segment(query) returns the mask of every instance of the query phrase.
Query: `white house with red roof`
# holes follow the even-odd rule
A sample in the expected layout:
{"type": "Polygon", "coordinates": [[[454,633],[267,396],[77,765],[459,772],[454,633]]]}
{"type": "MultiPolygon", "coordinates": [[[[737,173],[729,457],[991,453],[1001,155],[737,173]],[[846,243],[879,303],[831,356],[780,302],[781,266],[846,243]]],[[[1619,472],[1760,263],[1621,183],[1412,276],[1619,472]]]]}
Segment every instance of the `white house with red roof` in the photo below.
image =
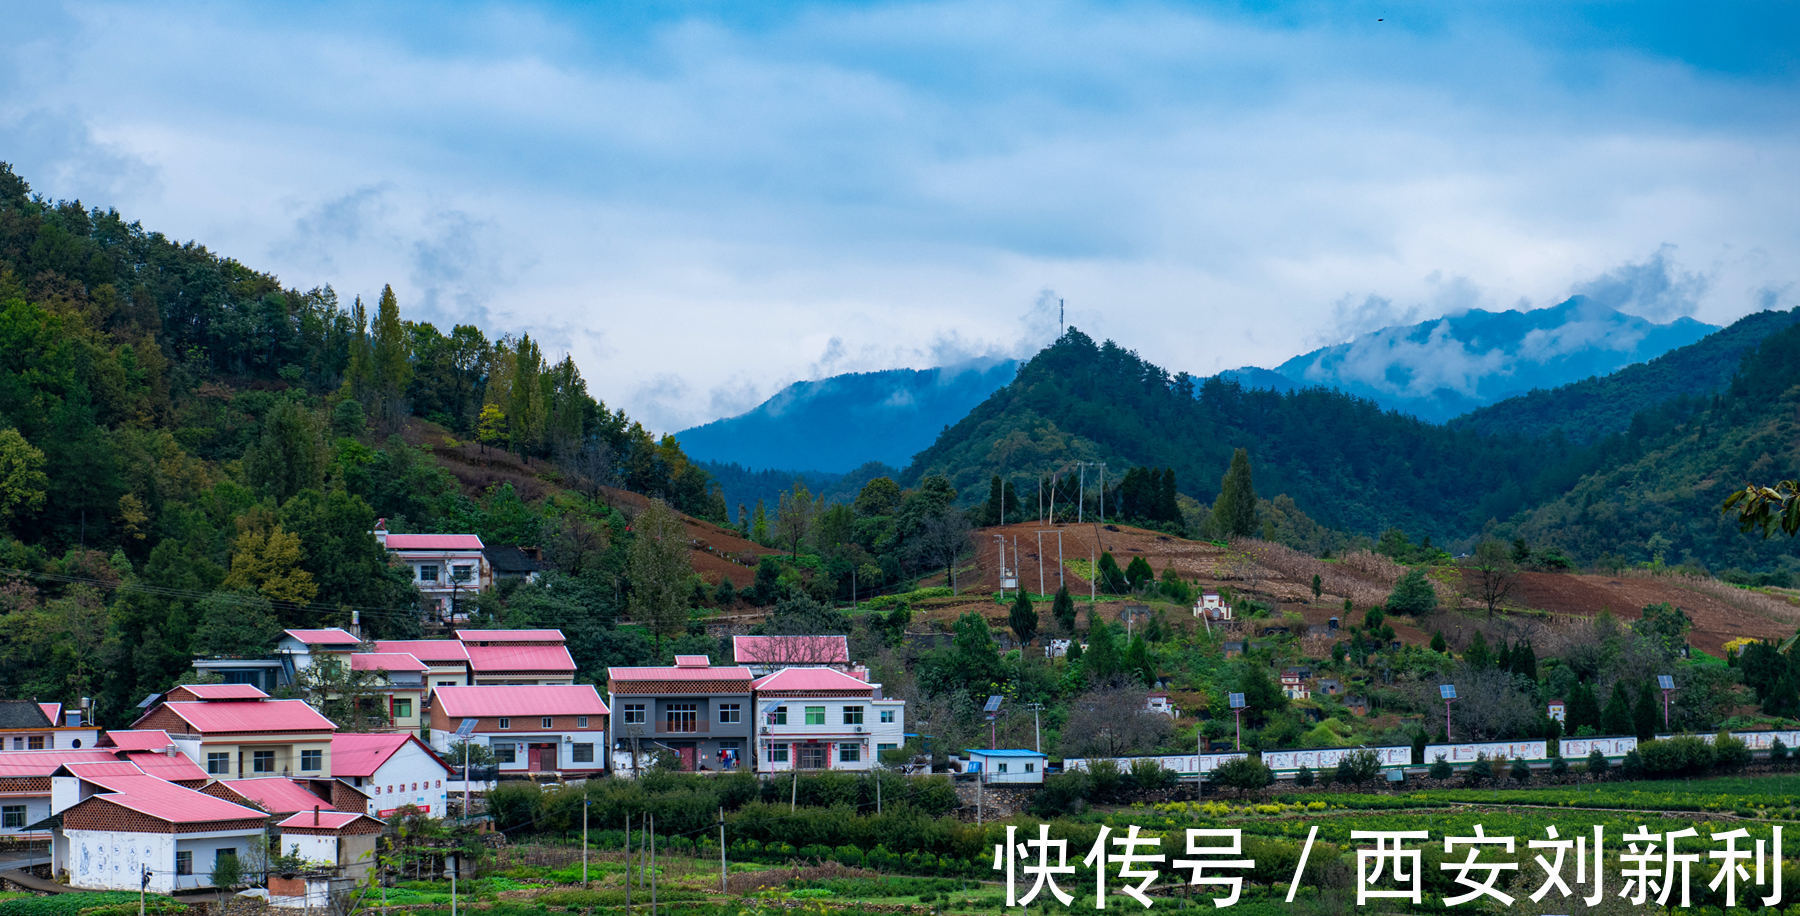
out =
{"type": "Polygon", "coordinates": [[[608,708],[592,685],[485,685],[438,688],[430,716],[431,746],[441,754],[449,754],[457,742],[456,733],[462,720],[475,719],[471,742],[488,746],[502,774],[592,775],[608,768],[606,740],[608,708]]]}
{"type": "Polygon", "coordinates": [[[789,667],[755,680],[757,772],[787,772],[795,769],[867,771],[879,762],[879,753],[904,746],[904,701],[883,698],[880,685],[829,667],[789,667]]]}
{"type": "Polygon", "coordinates": [[[425,610],[439,620],[449,623],[459,622],[468,618],[467,603],[475,595],[491,586],[493,575],[480,537],[473,534],[415,534],[389,533],[385,519],[379,519],[372,533],[379,543],[411,570],[414,583],[423,596],[425,610]]]}
{"type": "Polygon", "coordinates": [[[316,808],[335,809],[332,801],[319,794],[311,787],[318,784],[314,781],[298,781],[283,777],[263,777],[248,779],[214,781],[200,790],[207,794],[259,808],[271,814],[282,815],[316,808]]]}
{"type": "Polygon", "coordinates": [[[332,776],[369,793],[366,813],[382,818],[390,817],[401,807],[410,805],[433,817],[444,817],[447,810],[447,783],[451,777],[451,768],[433,749],[411,734],[381,733],[341,733],[332,738],[332,776]]]}
{"type": "Polygon", "coordinates": [[[385,826],[382,821],[358,812],[345,812],[314,808],[290,815],[275,824],[276,844],[283,854],[297,854],[307,862],[341,867],[340,876],[364,879],[372,869],[378,838],[385,826]]]}
{"type": "Polygon", "coordinates": [[[752,674],[747,666],[713,666],[705,655],[676,656],[674,666],[618,667],[608,668],[608,687],[612,701],[612,730],[615,749],[625,754],[631,768],[636,768],[638,757],[664,750],[675,755],[684,771],[749,769],[752,737],[752,674]]]}
{"type": "Polygon", "coordinates": [[[64,764],[53,777],[61,822],[52,839],[51,866],[71,887],[92,890],[138,890],[141,886],[158,893],[211,886],[211,875],[218,860],[230,857],[244,863],[263,846],[267,819],[265,812],[221,799],[150,776],[125,763],[64,764]]]}
{"type": "Polygon", "coordinates": [[[0,753],[0,838],[19,838],[42,839],[48,834],[30,828],[51,815],[52,775],[66,763],[116,762],[117,758],[108,750],[89,748],[14,752],[0,753]]]}
{"type": "Polygon", "coordinates": [[[847,639],[844,635],[739,635],[732,638],[733,657],[736,664],[748,667],[754,677],[761,677],[789,667],[830,667],[848,672],[851,667],[847,639]]]}
{"type": "MultiPolygon", "coordinates": [[[[133,724],[133,729],[152,729],[165,731],[176,746],[212,777],[228,779],[283,775],[307,778],[327,778],[331,772],[329,756],[335,725],[303,700],[282,700],[233,695],[229,698],[185,700],[162,699],[133,724]]],[[[208,685],[195,685],[170,691],[176,695],[203,695],[208,685]]]]}

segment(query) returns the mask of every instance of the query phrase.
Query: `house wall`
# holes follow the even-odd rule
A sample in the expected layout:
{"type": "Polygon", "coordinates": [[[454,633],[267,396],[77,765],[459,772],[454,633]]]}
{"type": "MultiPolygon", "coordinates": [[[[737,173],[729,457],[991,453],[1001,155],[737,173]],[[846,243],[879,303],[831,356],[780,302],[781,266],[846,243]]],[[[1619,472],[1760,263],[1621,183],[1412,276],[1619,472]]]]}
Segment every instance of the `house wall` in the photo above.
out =
{"type": "Polygon", "coordinates": [[[980,775],[983,782],[989,784],[1039,784],[1043,782],[1046,759],[1042,758],[1012,757],[990,757],[972,756],[971,761],[980,763],[980,775]],[[1005,772],[1001,771],[1001,766],[1005,766],[1005,772]]]}
{"type": "Polygon", "coordinates": [[[415,805],[431,816],[440,818],[446,815],[448,770],[430,754],[415,744],[409,742],[396,751],[362,786],[372,793],[365,812],[372,816],[384,818],[403,805],[415,805]]]}
{"type": "Polygon", "coordinates": [[[334,836],[292,833],[283,832],[279,837],[279,849],[281,854],[297,854],[309,863],[338,864],[338,838],[334,836]]]}
{"type": "Polygon", "coordinates": [[[175,745],[213,778],[234,779],[267,776],[286,776],[318,778],[328,777],[330,770],[330,734],[309,733],[301,736],[288,737],[210,736],[197,739],[175,738],[175,745]],[[269,771],[255,771],[253,751],[269,750],[274,752],[273,768],[269,771]],[[320,767],[301,770],[302,751],[317,750],[321,752],[320,767]],[[209,754],[226,753],[226,772],[218,773],[208,767],[209,754]]]}
{"type": "Polygon", "coordinates": [[[901,747],[904,743],[904,701],[854,698],[759,697],[756,704],[755,768],[759,772],[786,772],[800,767],[803,745],[814,743],[826,745],[825,769],[867,771],[875,766],[883,749],[901,747]],[[824,724],[806,725],[806,710],[810,707],[823,707],[824,724]],[[844,723],[845,710],[860,707],[862,723],[844,723]],[[772,724],[773,714],[782,707],[787,707],[787,724],[772,724]],[[856,748],[855,760],[845,760],[843,749],[846,745],[856,748]],[[881,722],[883,712],[892,713],[892,722],[881,722]],[[786,760],[778,760],[782,746],[786,746],[786,760]]]}
{"type": "MultiPolygon", "coordinates": [[[[22,807],[24,811],[23,826],[36,823],[52,814],[51,790],[47,789],[40,793],[36,792],[0,793],[0,808],[22,807]]],[[[0,837],[36,836],[41,837],[44,833],[29,831],[24,826],[14,827],[4,827],[4,821],[0,819],[0,837]]]]}
{"type": "MultiPolygon", "coordinates": [[[[502,774],[521,774],[546,771],[532,767],[531,745],[553,744],[556,748],[555,772],[591,773],[603,770],[607,765],[606,731],[597,727],[586,730],[540,731],[509,730],[505,732],[485,733],[477,731],[470,739],[477,744],[487,746],[497,759],[496,765],[502,774]],[[592,760],[576,762],[574,758],[576,744],[592,745],[592,760]],[[504,761],[504,747],[511,747],[512,761],[504,761]]],[[[431,738],[432,746],[447,756],[456,741],[454,729],[447,730],[433,729],[431,738]]],[[[604,721],[604,717],[588,717],[591,723],[598,724],[604,721]]]]}
{"type": "Polygon", "coordinates": [[[158,893],[211,886],[210,878],[219,848],[234,848],[245,863],[264,840],[262,831],[249,829],[201,834],[171,834],[69,829],[64,831],[64,840],[56,845],[61,852],[54,866],[68,873],[70,887],[98,890],[139,890],[142,868],[151,868],[150,891],[158,893]],[[193,860],[192,875],[175,875],[176,855],[178,851],[191,851],[193,860]]]}

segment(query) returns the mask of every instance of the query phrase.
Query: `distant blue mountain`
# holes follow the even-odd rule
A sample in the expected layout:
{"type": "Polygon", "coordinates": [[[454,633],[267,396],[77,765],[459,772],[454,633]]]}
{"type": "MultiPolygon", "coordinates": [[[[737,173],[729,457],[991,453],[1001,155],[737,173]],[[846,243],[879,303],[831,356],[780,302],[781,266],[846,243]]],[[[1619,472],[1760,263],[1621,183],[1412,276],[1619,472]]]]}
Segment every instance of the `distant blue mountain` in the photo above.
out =
{"type": "Polygon", "coordinates": [[[1577,296],[1553,307],[1535,310],[1494,312],[1474,310],[1409,326],[1390,327],[1360,335],[1351,341],[1297,356],[1271,370],[1248,367],[1220,374],[1253,388],[1327,387],[1373,400],[1381,405],[1434,422],[1443,422],[1481,407],[1537,389],[1547,389],[1595,376],[1605,375],[1698,341],[1719,328],[1686,317],[1662,325],[1577,296]]]}
{"type": "Polygon", "coordinates": [[[903,468],[917,452],[931,444],[942,431],[1016,376],[1018,361],[986,359],[924,370],[902,369],[850,374],[793,383],[749,412],[696,427],[676,434],[685,452],[697,460],[736,464],[748,470],[775,469],[845,473],[873,461],[903,468]]]}

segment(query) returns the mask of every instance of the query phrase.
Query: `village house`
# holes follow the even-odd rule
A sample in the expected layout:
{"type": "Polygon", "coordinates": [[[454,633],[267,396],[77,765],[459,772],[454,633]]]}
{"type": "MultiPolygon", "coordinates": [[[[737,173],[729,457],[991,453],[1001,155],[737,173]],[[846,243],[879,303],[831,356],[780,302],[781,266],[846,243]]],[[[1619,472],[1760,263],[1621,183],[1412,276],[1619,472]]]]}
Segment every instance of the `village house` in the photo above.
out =
{"type": "Polygon", "coordinates": [[[54,808],[62,823],[52,838],[51,865],[74,889],[148,891],[160,893],[211,886],[215,865],[225,858],[245,863],[261,852],[268,817],[264,812],[174,784],[138,771],[128,763],[64,764],[53,777],[54,808]]]}
{"type": "Polygon", "coordinates": [[[1346,697],[1344,701],[1346,708],[1353,714],[1359,716],[1367,716],[1369,712],[1369,706],[1366,698],[1359,695],[1352,695],[1346,697]]]}
{"type": "Polygon", "coordinates": [[[1547,705],[1547,717],[1559,723],[1566,723],[1566,704],[1564,700],[1559,698],[1550,700],[1547,705]]]}
{"type": "Polygon", "coordinates": [[[733,657],[736,664],[747,667],[753,677],[762,677],[787,667],[826,667],[849,671],[851,666],[846,635],[801,635],[747,636],[732,636],[733,657]]]}
{"type": "Polygon", "coordinates": [[[1232,608],[1222,602],[1221,597],[1218,593],[1209,592],[1203,594],[1197,602],[1193,610],[1193,616],[1212,621],[1227,621],[1233,618],[1232,608]]]}
{"type": "Polygon", "coordinates": [[[382,694],[384,705],[392,730],[416,733],[423,723],[423,708],[425,704],[427,666],[412,654],[406,653],[350,653],[349,660],[352,671],[366,673],[374,682],[371,686],[382,694]]]}
{"type": "Polygon", "coordinates": [[[318,781],[295,780],[285,777],[261,777],[248,779],[214,781],[200,789],[203,793],[250,807],[255,807],[273,815],[284,815],[316,808],[335,809],[332,801],[313,790],[318,781]]]}
{"type": "Polygon", "coordinates": [[[1310,669],[1298,668],[1290,668],[1283,671],[1280,677],[1280,685],[1284,696],[1291,700],[1297,700],[1310,699],[1311,693],[1306,681],[1310,676],[1310,669]]]}
{"type": "Polygon", "coordinates": [[[1162,715],[1171,718],[1177,718],[1179,713],[1166,692],[1157,692],[1146,695],[1144,711],[1148,713],[1162,715]]]}
{"type": "Polygon", "coordinates": [[[156,729],[167,733],[177,748],[213,777],[225,779],[278,775],[323,778],[330,774],[330,742],[336,726],[303,700],[274,700],[251,688],[255,695],[240,690],[227,697],[216,694],[216,688],[248,685],[188,685],[172,690],[134,723],[132,729],[156,729]],[[195,700],[169,699],[189,696],[203,697],[195,700]]]}
{"type": "Polygon", "coordinates": [[[1322,678],[1318,680],[1318,692],[1327,696],[1338,696],[1342,694],[1344,689],[1342,684],[1339,680],[1332,678],[1322,678]]]}
{"type": "Polygon", "coordinates": [[[707,655],[677,656],[673,666],[608,668],[608,687],[612,702],[612,739],[617,750],[626,754],[631,768],[638,768],[638,754],[649,755],[661,750],[675,754],[682,770],[734,770],[748,767],[752,729],[752,674],[745,666],[712,666],[707,655]]]}
{"type": "Polygon", "coordinates": [[[472,684],[480,686],[511,684],[520,685],[570,685],[574,683],[575,664],[566,647],[563,633],[558,629],[492,630],[458,629],[456,634],[468,655],[472,684]]]}
{"type": "Polygon", "coordinates": [[[84,717],[83,711],[78,709],[65,712],[61,704],[19,700],[0,700],[0,752],[64,749],[77,749],[94,746],[100,730],[84,717]]]}
{"type": "Polygon", "coordinates": [[[470,684],[469,655],[463,643],[456,639],[419,639],[415,640],[377,640],[372,644],[376,653],[400,653],[412,656],[424,665],[428,700],[430,690],[444,686],[465,686],[470,684]]]}
{"type": "MultiPolygon", "coordinates": [[[[462,720],[476,720],[469,741],[489,748],[502,775],[593,775],[608,768],[606,741],[608,708],[592,685],[500,685],[445,687],[437,690],[430,717],[431,747],[460,766],[453,752],[462,720]]],[[[385,808],[386,791],[375,796],[375,803],[385,808]]]]}
{"type": "Polygon", "coordinates": [[[784,772],[796,769],[866,771],[878,764],[880,753],[904,746],[904,701],[883,699],[879,685],[828,667],[793,667],[775,672],[753,681],[757,729],[755,767],[758,772],[784,772]]]}
{"type": "Polygon", "coordinates": [[[432,817],[445,817],[447,809],[447,784],[452,768],[430,747],[411,734],[375,733],[342,733],[332,736],[332,776],[369,792],[365,813],[385,819],[409,804],[432,817]]]}
{"type": "Polygon", "coordinates": [[[468,604],[474,596],[492,585],[492,572],[480,537],[473,534],[411,534],[389,533],[385,519],[379,519],[372,533],[379,543],[411,571],[414,585],[422,595],[422,609],[433,619],[452,625],[468,618],[468,604]]]}
{"type": "Polygon", "coordinates": [[[976,774],[980,782],[987,784],[1043,784],[1048,756],[1034,751],[1019,749],[969,749],[964,751],[967,761],[966,772],[976,774]]]}
{"type": "Polygon", "coordinates": [[[31,829],[51,815],[51,776],[66,763],[114,762],[117,758],[108,751],[97,749],[63,749],[0,753],[0,839],[42,839],[48,836],[42,829],[31,829]]]}
{"type": "Polygon", "coordinates": [[[327,810],[316,807],[284,817],[274,826],[275,844],[282,855],[297,855],[308,863],[336,867],[338,876],[360,880],[366,878],[373,869],[377,841],[385,826],[382,821],[361,813],[327,810]]]}

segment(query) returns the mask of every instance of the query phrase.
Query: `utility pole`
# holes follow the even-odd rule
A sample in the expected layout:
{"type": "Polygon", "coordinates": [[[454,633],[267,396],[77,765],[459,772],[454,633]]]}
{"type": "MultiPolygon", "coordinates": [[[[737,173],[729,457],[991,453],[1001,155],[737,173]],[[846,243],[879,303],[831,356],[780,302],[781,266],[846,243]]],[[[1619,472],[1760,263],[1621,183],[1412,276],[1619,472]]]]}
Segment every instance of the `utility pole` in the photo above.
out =
{"type": "Polygon", "coordinates": [[[1105,476],[1106,463],[1100,461],[1100,478],[1099,482],[1100,488],[1100,523],[1104,524],[1105,476]]]}
{"type": "MultiPolygon", "coordinates": [[[[882,783],[881,774],[878,769],[874,774],[877,793],[877,809],[878,817],[882,812],[882,783]]],[[[878,759],[877,766],[880,765],[878,759]]]]}
{"type": "Polygon", "coordinates": [[[649,813],[649,871],[651,898],[651,916],[655,916],[657,908],[657,877],[655,855],[654,813],[649,813]]]}
{"type": "Polygon", "coordinates": [[[1034,750],[1041,754],[1041,732],[1039,718],[1039,714],[1044,704],[1035,702],[1031,704],[1033,712],[1034,722],[1034,750]]]}
{"type": "Polygon", "coordinates": [[[1078,524],[1082,523],[1085,504],[1085,469],[1089,463],[1086,462],[1077,462],[1078,474],[1078,524]]]}
{"type": "Polygon", "coordinates": [[[1036,532],[1038,543],[1037,558],[1039,570],[1040,587],[1038,595],[1044,594],[1043,555],[1042,535],[1044,531],[1040,530],[1036,532]]]}
{"type": "Polygon", "coordinates": [[[585,889],[589,884],[588,866],[588,825],[589,809],[591,805],[591,799],[587,794],[587,788],[584,782],[583,789],[582,846],[582,884],[585,889]]]}
{"type": "Polygon", "coordinates": [[[998,576],[1001,587],[1000,592],[1003,598],[1005,594],[1005,582],[1007,577],[1006,556],[1006,539],[1004,534],[995,534],[994,536],[998,543],[999,553],[999,571],[998,576]]]}
{"type": "Polygon", "coordinates": [[[725,830],[725,824],[723,818],[722,805],[719,809],[719,837],[721,893],[728,894],[725,830]]]}
{"type": "Polygon", "coordinates": [[[1059,528],[1056,532],[1057,536],[1058,556],[1058,572],[1059,590],[1064,584],[1062,531],[1059,528]]]}
{"type": "Polygon", "coordinates": [[[632,912],[631,900],[632,856],[631,833],[631,817],[627,813],[624,824],[624,861],[625,871],[624,880],[625,910],[628,915],[632,912]]]}
{"type": "Polygon", "coordinates": [[[1058,475],[1053,473],[1050,482],[1049,517],[1048,524],[1055,525],[1055,504],[1058,475]]]}

